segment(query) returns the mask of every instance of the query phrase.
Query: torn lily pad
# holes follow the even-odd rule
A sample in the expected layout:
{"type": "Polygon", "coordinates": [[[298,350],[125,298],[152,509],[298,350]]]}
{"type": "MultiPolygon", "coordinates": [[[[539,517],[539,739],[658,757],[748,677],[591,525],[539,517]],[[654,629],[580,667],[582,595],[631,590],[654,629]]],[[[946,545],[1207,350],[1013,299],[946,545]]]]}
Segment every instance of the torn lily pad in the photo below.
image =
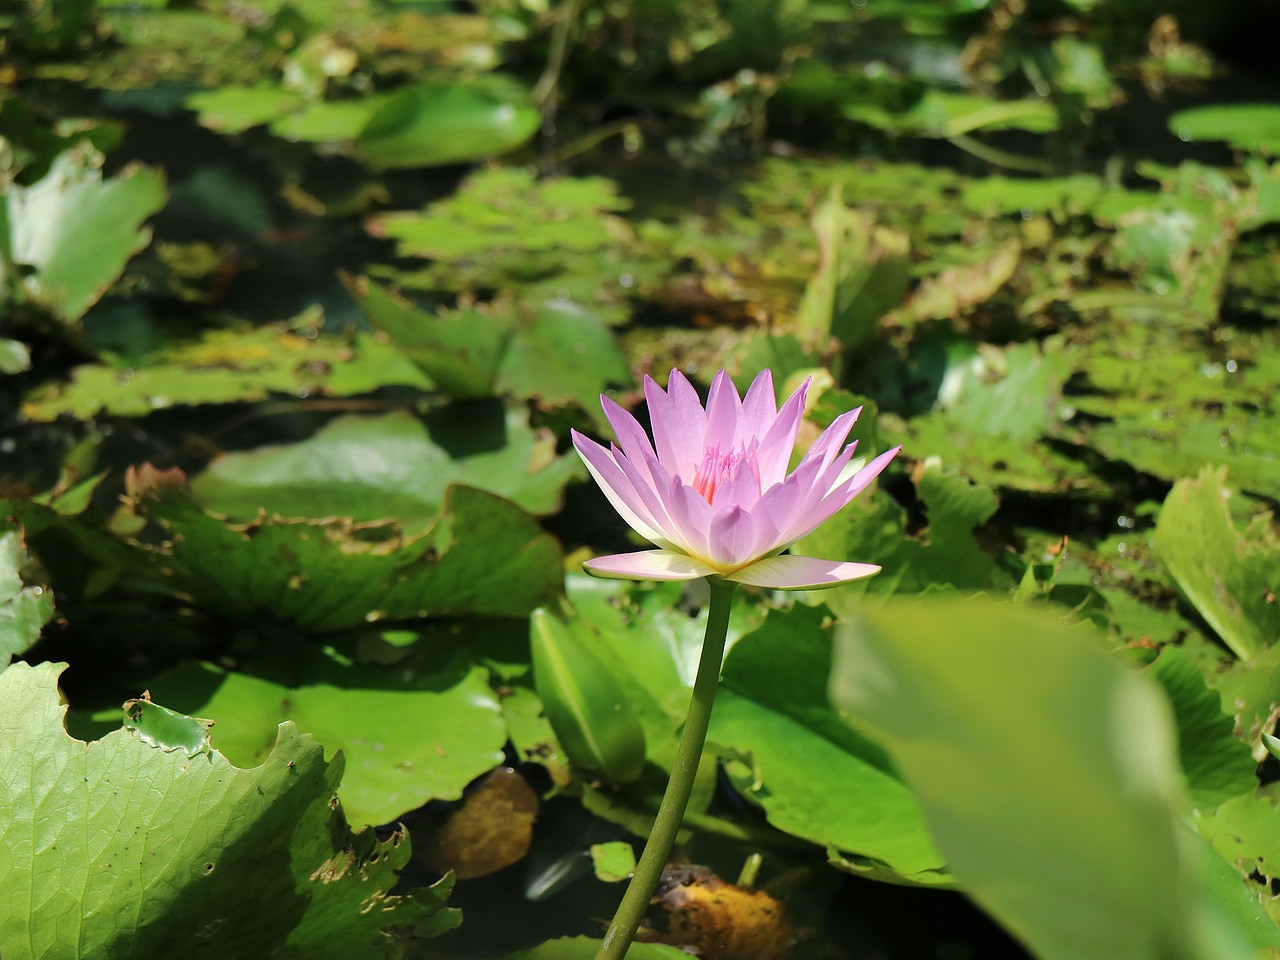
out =
{"type": "Polygon", "coordinates": [[[89,744],[67,736],[56,688],[62,664],[19,664],[0,674],[0,872],[7,895],[0,904],[0,938],[7,960],[68,960],[88,956],[168,956],[177,943],[191,960],[249,957],[331,960],[383,956],[398,943],[443,933],[461,921],[458,912],[441,908],[451,883],[391,894],[410,855],[409,841],[400,833],[380,842],[372,830],[351,832],[334,793],[342,776],[342,758],[325,763],[321,745],[286,721],[271,752],[256,769],[236,769],[218,751],[161,750],[120,728],[89,744]]]}
{"type": "Polygon", "coordinates": [[[374,621],[457,615],[522,616],[559,595],[562,583],[560,554],[554,540],[517,506],[494,494],[457,485],[446,490],[442,511],[423,528],[408,531],[394,520],[358,522],[348,517],[286,518],[272,513],[241,524],[205,510],[193,499],[180,470],[161,472],[148,465],[130,471],[127,481],[130,508],[140,517],[157,522],[167,537],[162,543],[135,543],[162,585],[226,616],[251,622],[266,615],[314,631],[338,630],[374,621]]]}

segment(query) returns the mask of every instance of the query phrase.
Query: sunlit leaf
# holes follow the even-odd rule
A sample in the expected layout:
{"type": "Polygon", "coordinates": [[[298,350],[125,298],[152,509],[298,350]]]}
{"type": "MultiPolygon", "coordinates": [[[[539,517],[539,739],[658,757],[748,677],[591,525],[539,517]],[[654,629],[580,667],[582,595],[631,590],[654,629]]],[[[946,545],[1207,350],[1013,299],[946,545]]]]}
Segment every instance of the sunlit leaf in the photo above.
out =
{"type": "Polygon", "coordinates": [[[135,165],[105,180],[101,172],[102,158],[87,142],[60,154],[45,177],[30,186],[12,186],[7,193],[7,225],[11,235],[4,244],[11,262],[32,268],[30,273],[20,277],[0,276],[0,280],[68,323],[78,320],[108,289],[119,276],[130,257],[149,242],[151,233],[141,224],[164,206],[167,196],[162,173],[135,165]]]}
{"type": "Polygon", "coordinates": [[[840,628],[832,680],[832,700],[861,727],[879,736],[916,794],[940,849],[968,893],[1045,960],[1122,956],[1134,958],[1244,958],[1263,945],[1280,946],[1280,933],[1242,889],[1244,878],[1224,879],[1181,822],[1187,805],[1179,780],[1172,715],[1157,686],[1107,657],[1096,638],[1043,612],[972,600],[896,603],[840,628]]]}
{"type": "Polygon", "coordinates": [[[1239,656],[1246,659],[1280,640],[1280,541],[1272,527],[1270,514],[1260,514],[1245,533],[1239,533],[1228,509],[1225,471],[1206,467],[1195,480],[1186,479],[1176,483],[1161,509],[1156,528],[1156,549],[1181,591],[1222,640],[1239,656]]]}
{"type": "Polygon", "coordinates": [[[86,956],[164,955],[176,950],[193,958],[373,957],[397,941],[436,934],[458,925],[458,912],[440,909],[450,884],[392,895],[390,891],[411,853],[402,836],[381,843],[371,830],[352,833],[333,795],[343,772],[341,758],[325,764],[319,743],[282,723],[276,746],[256,769],[236,769],[218,751],[188,755],[119,729],[88,745],[67,736],[55,685],[61,666],[16,664],[0,675],[0,878],[8,895],[0,907],[0,942],[13,960],[70,960],[86,956]]]}

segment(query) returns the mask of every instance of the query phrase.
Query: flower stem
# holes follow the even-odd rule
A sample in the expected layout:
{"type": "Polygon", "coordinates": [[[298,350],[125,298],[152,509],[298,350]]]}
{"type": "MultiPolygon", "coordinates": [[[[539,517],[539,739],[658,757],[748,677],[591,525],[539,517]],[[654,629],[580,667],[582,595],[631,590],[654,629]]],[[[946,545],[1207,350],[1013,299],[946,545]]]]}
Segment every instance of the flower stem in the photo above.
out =
{"type": "Polygon", "coordinates": [[[620,960],[625,956],[656,889],[671,852],[690,797],[706,738],[725,648],[730,610],[735,583],[708,578],[711,594],[705,635],[685,725],[677,750],[669,781],[643,852],[621,903],[594,960],[620,960]]]}

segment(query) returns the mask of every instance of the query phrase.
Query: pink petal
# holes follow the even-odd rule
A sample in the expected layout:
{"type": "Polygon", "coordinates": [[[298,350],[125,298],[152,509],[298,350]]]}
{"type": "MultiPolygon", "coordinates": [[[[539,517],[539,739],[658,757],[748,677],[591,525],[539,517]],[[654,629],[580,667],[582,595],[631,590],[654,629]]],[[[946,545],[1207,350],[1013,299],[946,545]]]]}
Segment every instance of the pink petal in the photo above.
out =
{"type": "Polygon", "coordinates": [[[880,571],[881,567],[873,564],[824,560],[810,557],[784,555],[764,559],[725,576],[725,579],[754,586],[775,589],[815,589],[835,586],[872,576],[880,571]]]}
{"type": "Polygon", "coordinates": [[[864,467],[842,485],[838,486],[816,504],[806,506],[803,513],[795,518],[793,526],[783,531],[788,543],[800,539],[814,530],[850,502],[872,482],[901,448],[897,447],[882,454],[864,467]]]}
{"type": "Polygon", "coordinates": [[[752,510],[754,516],[767,516],[777,532],[775,541],[765,548],[764,553],[793,542],[783,538],[787,530],[796,525],[798,518],[802,517],[811,501],[815,506],[821,495],[814,492],[814,482],[821,468],[819,459],[799,464],[796,470],[781,483],[767,490],[752,510]]]}
{"type": "Polygon", "coordinates": [[[661,483],[655,483],[646,467],[644,471],[624,455],[619,455],[615,447],[614,459],[640,502],[646,510],[645,516],[662,536],[662,542],[654,540],[658,545],[667,546],[677,542],[673,533],[675,526],[657,491],[670,484],[670,479],[663,470],[652,453],[645,453],[647,461],[660,474],[661,483]]]}
{"type": "Polygon", "coordinates": [[[571,430],[572,440],[576,450],[608,500],[627,523],[642,536],[654,542],[666,540],[658,531],[655,519],[649,512],[625,475],[608,451],[576,430],[571,430]]]}
{"type": "Polygon", "coordinates": [[[643,463],[643,451],[648,451],[651,456],[655,454],[648,436],[633,415],[607,396],[601,395],[601,406],[614,431],[619,445],[629,459],[636,463],[643,463]]]}
{"type": "Polygon", "coordinates": [[[785,478],[804,409],[805,398],[811,381],[811,377],[786,401],[760,442],[758,453],[762,490],[767,490],[785,478]]]}
{"type": "Polygon", "coordinates": [[[695,389],[678,370],[673,369],[669,379],[668,391],[664,393],[651,377],[645,376],[644,385],[657,457],[669,473],[691,483],[705,452],[704,439],[707,427],[706,415],[695,389]]]}
{"type": "Polygon", "coordinates": [[[829,464],[839,451],[853,425],[864,408],[860,407],[840,415],[826,428],[805,454],[805,459],[822,458],[825,464],[829,464]]]}
{"type": "Polygon", "coordinates": [[[771,371],[767,368],[759,373],[748,389],[743,401],[737,432],[733,441],[734,449],[740,444],[746,444],[753,438],[762,439],[777,414],[775,390],[771,371]]]}
{"type": "Polygon", "coordinates": [[[672,482],[665,491],[660,491],[662,501],[672,521],[673,540],[678,546],[687,547],[688,553],[709,558],[711,554],[710,530],[714,514],[710,505],[696,491],[680,482],[678,478],[672,478],[672,482]]]}
{"type": "Polygon", "coordinates": [[[737,506],[727,511],[718,513],[712,523],[709,536],[711,552],[706,558],[721,566],[735,566],[743,563],[758,555],[757,546],[756,526],[750,514],[737,506]]]}
{"type": "Polygon", "coordinates": [[[707,408],[707,426],[703,444],[704,448],[718,446],[723,454],[732,452],[741,409],[741,402],[735,386],[724,370],[720,370],[713,380],[709,390],[707,408]]]}
{"type": "Polygon", "coordinates": [[[586,561],[584,567],[588,573],[598,577],[613,579],[658,580],[671,581],[690,580],[715,574],[715,569],[689,556],[664,550],[656,550],[605,556],[586,561]]]}

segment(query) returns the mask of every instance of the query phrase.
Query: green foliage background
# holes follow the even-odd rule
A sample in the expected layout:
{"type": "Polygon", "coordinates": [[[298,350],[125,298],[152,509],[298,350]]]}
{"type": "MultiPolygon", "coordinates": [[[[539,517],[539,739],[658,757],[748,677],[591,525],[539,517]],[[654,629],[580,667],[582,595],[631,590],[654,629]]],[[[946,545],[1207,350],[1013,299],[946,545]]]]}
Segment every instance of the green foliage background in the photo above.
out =
{"type": "MultiPolygon", "coordinates": [[[[766,365],[784,390],[814,378],[802,441],[854,405],[861,453],[905,445],[880,484],[798,546],[803,553],[882,564],[878,578],[821,594],[739,598],[710,742],[679,852],[730,881],[762,855],[753,889],[786,902],[787,921],[750,934],[724,957],[919,956],[957,945],[985,956],[1240,958],[1280,953],[1274,730],[1280,695],[1280,542],[1271,512],[1280,496],[1280,100],[1268,72],[1274,5],[1106,0],[725,0],[721,2],[293,0],[268,4],[9,0],[0,5],[0,669],[0,955],[20,957],[588,957],[662,791],[693,678],[706,599],[693,587],[590,582],[582,558],[637,546],[567,447],[570,427],[605,437],[600,392],[638,408],[641,376],[680,368],[702,385],[722,366],[744,387],[766,365]],[[965,913],[961,892],[1006,932],[965,913]],[[856,916],[856,936],[823,921],[856,916]]],[[[681,909],[663,901],[652,927],[687,945],[681,909]]],[[[654,942],[636,956],[685,956],[654,942]]]]}

